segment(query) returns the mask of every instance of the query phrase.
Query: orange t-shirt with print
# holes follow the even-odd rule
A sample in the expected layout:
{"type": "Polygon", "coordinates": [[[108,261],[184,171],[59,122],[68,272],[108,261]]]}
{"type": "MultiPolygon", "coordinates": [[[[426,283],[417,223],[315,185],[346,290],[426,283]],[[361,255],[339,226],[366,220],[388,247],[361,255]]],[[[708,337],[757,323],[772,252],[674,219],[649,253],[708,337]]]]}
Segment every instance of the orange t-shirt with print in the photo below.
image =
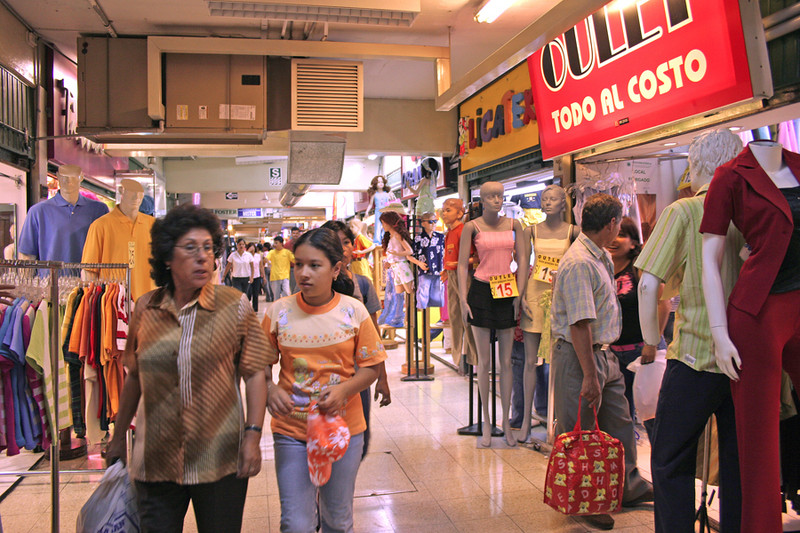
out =
{"type": "MultiPolygon", "coordinates": [[[[301,293],[274,302],[263,319],[262,326],[269,340],[269,359],[280,356],[279,386],[289,394],[294,404],[294,410],[287,416],[273,416],[271,426],[272,431],[302,441],[306,440],[306,424],[310,403],[317,400],[325,388],[345,381],[354,375],[357,367],[374,366],[384,361],[387,356],[367,310],[362,303],[354,298],[336,293],[331,301],[322,306],[310,306],[303,301],[301,293]]],[[[346,421],[352,435],[365,431],[366,426],[359,394],[350,397],[344,409],[339,413],[346,421]]]]}

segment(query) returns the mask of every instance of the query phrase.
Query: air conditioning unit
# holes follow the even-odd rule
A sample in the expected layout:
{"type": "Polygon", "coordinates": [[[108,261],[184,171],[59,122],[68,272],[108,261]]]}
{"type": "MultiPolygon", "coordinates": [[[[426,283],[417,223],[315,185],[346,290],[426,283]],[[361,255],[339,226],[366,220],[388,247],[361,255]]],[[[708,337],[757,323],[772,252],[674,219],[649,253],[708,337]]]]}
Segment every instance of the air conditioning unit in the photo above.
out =
{"type": "Polygon", "coordinates": [[[364,128],[363,62],[296,58],[267,57],[268,88],[267,95],[267,129],[272,131],[283,130],[321,132],[361,132],[364,128]]]}

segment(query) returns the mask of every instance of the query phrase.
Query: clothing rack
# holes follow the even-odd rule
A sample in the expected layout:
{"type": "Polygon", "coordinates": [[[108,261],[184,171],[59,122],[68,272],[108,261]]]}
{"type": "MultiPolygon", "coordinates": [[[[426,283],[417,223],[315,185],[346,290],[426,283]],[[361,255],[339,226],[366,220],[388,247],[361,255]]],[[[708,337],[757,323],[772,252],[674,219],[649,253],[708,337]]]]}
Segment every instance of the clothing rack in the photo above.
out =
{"type": "MultiPolygon", "coordinates": [[[[131,271],[128,263],[72,263],[52,261],[0,260],[0,269],[15,269],[48,271],[50,304],[49,323],[53,405],[57,407],[52,411],[52,439],[50,444],[51,510],[51,532],[56,533],[60,532],[60,507],[59,503],[60,477],[60,461],[59,453],[61,441],[60,437],[58,415],[58,358],[61,353],[59,314],[59,278],[63,271],[81,271],[87,269],[103,269],[124,270],[127,293],[128,312],[129,320],[132,311],[130,290],[131,280],[131,271]]],[[[25,471],[23,472],[0,472],[0,475],[28,476],[33,475],[47,475],[48,471],[25,471]]],[[[103,473],[103,469],[66,470],[64,473],[82,474],[103,473]]]]}

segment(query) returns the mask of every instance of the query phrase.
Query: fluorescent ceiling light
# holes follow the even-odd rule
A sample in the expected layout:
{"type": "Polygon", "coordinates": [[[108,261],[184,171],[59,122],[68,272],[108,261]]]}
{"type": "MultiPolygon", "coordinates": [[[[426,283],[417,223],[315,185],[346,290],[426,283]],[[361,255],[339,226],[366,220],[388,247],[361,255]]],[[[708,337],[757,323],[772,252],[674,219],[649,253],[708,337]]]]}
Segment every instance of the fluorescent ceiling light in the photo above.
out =
{"type": "Polygon", "coordinates": [[[677,142],[667,142],[663,144],[663,146],[668,147],[676,146],[677,144],[677,142]]]}
{"type": "Polygon", "coordinates": [[[512,5],[514,4],[516,0],[487,0],[479,9],[475,15],[474,20],[480,23],[492,23],[512,5]]]}
{"type": "Polygon", "coordinates": [[[269,3],[254,1],[207,0],[210,13],[213,16],[318,22],[333,22],[355,24],[410,27],[420,12],[419,0],[407,0],[391,9],[387,9],[377,3],[373,6],[364,6],[364,2],[358,3],[346,0],[331,1],[327,0],[318,0],[317,5],[293,4],[290,0],[283,3],[269,3]]]}
{"type": "Polygon", "coordinates": [[[377,154],[372,153],[367,156],[369,161],[370,159],[371,161],[377,159],[377,154]]]}
{"type": "Polygon", "coordinates": [[[736,132],[741,130],[742,128],[738,126],[732,126],[728,129],[732,132],[736,132]]]}

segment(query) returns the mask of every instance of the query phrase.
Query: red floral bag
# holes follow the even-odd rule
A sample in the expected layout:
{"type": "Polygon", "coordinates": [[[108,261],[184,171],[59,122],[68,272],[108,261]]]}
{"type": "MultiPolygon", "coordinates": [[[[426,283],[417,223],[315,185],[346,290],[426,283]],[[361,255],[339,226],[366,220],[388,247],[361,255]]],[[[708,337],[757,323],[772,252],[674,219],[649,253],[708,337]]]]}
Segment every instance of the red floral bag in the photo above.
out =
{"type": "Polygon", "coordinates": [[[612,513],[621,509],[625,471],[624,448],[619,440],[600,430],[595,407],[595,429],[584,431],[580,430],[580,401],[579,399],[578,416],[574,431],[563,433],[557,437],[550,455],[546,477],[544,502],[563,514],[572,515],[588,515],[612,513]]]}

